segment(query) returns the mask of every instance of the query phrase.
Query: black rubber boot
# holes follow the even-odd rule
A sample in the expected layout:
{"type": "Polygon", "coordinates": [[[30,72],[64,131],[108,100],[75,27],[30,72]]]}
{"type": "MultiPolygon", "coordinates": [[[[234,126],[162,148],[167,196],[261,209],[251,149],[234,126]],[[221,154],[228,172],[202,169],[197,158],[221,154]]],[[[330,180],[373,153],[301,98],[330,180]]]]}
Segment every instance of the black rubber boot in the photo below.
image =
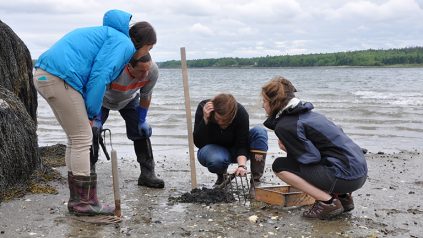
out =
{"type": "Polygon", "coordinates": [[[260,180],[264,172],[265,165],[266,153],[251,152],[250,164],[251,166],[251,172],[250,189],[249,193],[251,198],[255,198],[255,188],[259,186],[260,184],[260,180]]]}
{"type": "Polygon", "coordinates": [[[226,178],[226,173],[224,174],[217,174],[217,179],[214,185],[213,186],[214,188],[217,187],[223,183],[226,178]]]}
{"type": "Polygon", "coordinates": [[[154,167],[155,169],[155,164],[152,151],[150,139],[146,138],[148,139],[143,139],[134,141],[135,152],[137,156],[137,160],[140,165],[141,173],[138,180],[138,185],[143,186],[154,188],[164,188],[164,181],[156,177],[154,167]]]}
{"type": "Polygon", "coordinates": [[[251,160],[250,158],[251,172],[252,176],[251,177],[251,183],[253,183],[257,186],[260,182],[260,180],[264,172],[266,156],[266,153],[251,152],[251,160]]]}

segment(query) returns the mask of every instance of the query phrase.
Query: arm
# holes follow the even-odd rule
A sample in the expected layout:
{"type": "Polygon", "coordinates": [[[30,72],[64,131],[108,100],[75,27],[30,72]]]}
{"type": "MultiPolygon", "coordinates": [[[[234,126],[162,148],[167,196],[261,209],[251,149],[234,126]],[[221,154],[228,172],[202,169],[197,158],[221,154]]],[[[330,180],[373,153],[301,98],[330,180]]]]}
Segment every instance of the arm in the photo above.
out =
{"type": "Polygon", "coordinates": [[[293,158],[299,162],[303,164],[311,164],[320,162],[321,156],[319,151],[310,139],[307,133],[305,128],[306,126],[301,123],[295,123],[296,126],[288,126],[293,124],[287,123],[289,124],[277,125],[276,128],[275,133],[285,148],[287,153],[287,156],[293,158]]]}
{"type": "Polygon", "coordinates": [[[235,123],[235,148],[237,148],[236,155],[237,153],[237,157],[242,156],[247,157],[249,153],[249,116],[245,108],[238,104],[238,111],[233,123],[235,123]]]}
{"type": "Polygon", "coordinates": [[[198,104],[198,106],[195,115],[194,130],[193,134],[194,140],[194,144],[195,144],[197,148],[201,148],[207,144],[208,144],[208,127],[205,121],[204,120],[204,116],[203,109],[204,105],[209,101],[205,100],[198,104]]]}
{"type": "Polygon", "coordinates": [[[246,164],[249,147],[249,116],[246,110],[239,103],[238,107],[238,111],[233,123],[236,123],[236,136],[235,140],[236,140],[235,146],[237,149],[237,160],[238,166],[234,173],[239,176],[245,176],[247,169],[246,164]]]}
{"type": "Polygon", "coordinates": [[[152,130],[151,126],[147,123],[146,119],[148,110],[151,102],[151,97],[147,97],[149,98],[141,98],[140,101],[139,105],[136,109],[138,114],[138,134],[143,138],[149,138],[152,134],[152,130]]]}
{"type": "Polygon", "coordinates": [[[137,106],[138,118],[138,132],[141,137],[146,138],[150,137],[152,133],[152,130],[146,119],[148,110],[151,102],[152,94],[153,89],[157,81],[159,73],[158,74],[158,69],[157,64],[154,63],[148,72],[147,77],[148,75],[148,83],[141,88],[140,89],[140,100],[138,108],[137,106]]]}
{"type": "Polygon", "coordinates": [[[104,94],[107,86],[111,81],[117,78],[132,55],[136,51],[129,39],[124,39],[121,37],[127,37],[123,35],[119,36],[109,37],[104,43],[97,55],[92,66],[91,72],[85,87],[84,95],[86,108],[89,118],[94,118],[100,111],[104,94]]]}

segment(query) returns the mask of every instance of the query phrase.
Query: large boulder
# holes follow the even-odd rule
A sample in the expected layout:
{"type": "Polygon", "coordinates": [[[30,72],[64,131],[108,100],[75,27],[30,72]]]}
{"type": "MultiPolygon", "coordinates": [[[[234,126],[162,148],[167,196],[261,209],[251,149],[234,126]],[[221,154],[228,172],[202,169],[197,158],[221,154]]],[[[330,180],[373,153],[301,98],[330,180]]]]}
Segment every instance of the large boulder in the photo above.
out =
{"type": "MultiPolygon", "coordinates": [[[[36,168],[38,170],[41,166],[41,161],[39,156],[35,121],[31,117],[20,100],[15,94],[0,86],[0,171],[0,193],[6,192],[8,188],[20,183],[25,183],[36,168]]],[[[0,194],[0,201],[3,194],[0,194]]]]}
{"type": "Polygon", "coordinates": [[[33,78],[32,71],[33,67],[30,53],[28,49],[21,39],[15,34],[11,28],[0,20],[0,85],[16,94],[24,104],[27,111],[32,118],[36,122],[37,98],[37,93],[34,87],[32,79],[33,78]]]}
{"type": "Polygon", "coordinates": [[[21,40],[7,25],[0,21],[0,203],[4,194],[11,188],[19,184],[26,184],[28,180],[35,170],[41,168],[42,164],[39,156],[36,130],[37,122],[36,114],[37,106],[37,92],[33,85],[32,62],[30,54],[26,46],[21,40]]]}

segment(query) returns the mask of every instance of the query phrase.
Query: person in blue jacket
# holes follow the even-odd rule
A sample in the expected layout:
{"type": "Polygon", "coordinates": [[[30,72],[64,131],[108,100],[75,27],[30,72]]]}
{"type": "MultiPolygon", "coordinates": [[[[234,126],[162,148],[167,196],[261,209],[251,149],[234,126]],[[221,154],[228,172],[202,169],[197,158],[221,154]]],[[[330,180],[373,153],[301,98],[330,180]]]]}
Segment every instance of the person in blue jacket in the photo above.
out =
{"type": "Polygon", "coordinates": [[[290,81],[278,75],[262,87],[263,106],[269,118],[264,122],[265,126],[274,131],[279,140],[279,147],[287,153],[287,157],[277,158],[272,165],[272,169],[280,179],[313,197],[316,201],[310,209],[304,212],[303,216],[310,218],[328,219],[347,211],[354,209],[354,205],[351,193],[364,185],[367,177],[367,165],[362,148],[357,145],[345,134],[343,130],[323,115],[312,111],[313,105],[309,102],[304,102],[295,97],[296,90],[290,81]]]}
{"type": "Polygon", "coordinates": [[[99,204],[96,191],[97,179],[96,173],[90,173],[90,158],[89,153],[92,140],[92,131],[91,127],[93,119],[100,111],[106,87],[112,80],[117,78],[125,66],[133,56],[140,57],[148,53],[157,40],[154,30],[142,29],[136,24],[129,28],[129,24],[132,14],[119,10],[111,10],[106,12],[103,18],[103,25],[76,29],[67,34],[40,56],[35,65],[34,83],[37,90],[50,106],[57,120],[64,130],[68,139],[65,157],[68,173],[68,178],[70,194],[68,205],[69,212],[79,215],[113,214],[115,208],[99,204]]]}

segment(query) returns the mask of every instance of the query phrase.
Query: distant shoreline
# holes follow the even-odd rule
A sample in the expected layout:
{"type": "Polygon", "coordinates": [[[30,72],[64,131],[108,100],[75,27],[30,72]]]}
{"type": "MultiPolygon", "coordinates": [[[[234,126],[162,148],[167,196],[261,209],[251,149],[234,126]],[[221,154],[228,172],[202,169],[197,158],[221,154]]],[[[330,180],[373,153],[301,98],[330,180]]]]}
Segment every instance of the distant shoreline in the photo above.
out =
{"type": "MultiPolygon", "coordinates": [[[[204,68],[209,67],[213,68],[226,67],[234,68],[239,67],[250,67],[254,68],[271,67],[307,67],[330,66],[370,67],[419,67],[423,67],[423,47],[408,47],[410,48],[379,50],[375,50],[371,49],[367,50],[330,53],[307,54],[297,55],[284,55],[246,58],[231,57],[187,60],[188,68],[204,68]]],[[[181,64],[179,60],[169,60],[171,61],[158,62],[159,68],[180,68],[181,64]]]]}
{"type": "MultiPolygon", "coordinates": [[[[232,57],[201,59],[187,60],[187,64],[189,68],[291,68],[314,67],[370,67],[374,68],[381,67],[385,68],[389,67],[396,68],[419,68],[423,67],[423,47],[409,47],[408,48],[381,50],[375,50],[371,49],[358,51],[354,51],[331,53],[301,54],[303,55],[286,55],[244,58],[232,57]]],[[[180,60],[169,60],[157,63],[160,69],[171,68],[181,68],[181,64],[180,60]]],[[[37,59],[32,59],[34,65],[37,59]]]]}
{"type": "MultiPolygon", "coordinates": [[[[400,64],[398,65],[374,66],[347,66],[349,65],[341,66],[282,66],[272,67],[266,66],[268,67],[247,66],[220,66],[198,67],[189,67],[187,68],[204,69],[256,69],[277,68],[423,68],[423,64],[400,64]]],[[[181,69],[181,67],[163,67],[159,66],[159,69],[181,69]]]]}

